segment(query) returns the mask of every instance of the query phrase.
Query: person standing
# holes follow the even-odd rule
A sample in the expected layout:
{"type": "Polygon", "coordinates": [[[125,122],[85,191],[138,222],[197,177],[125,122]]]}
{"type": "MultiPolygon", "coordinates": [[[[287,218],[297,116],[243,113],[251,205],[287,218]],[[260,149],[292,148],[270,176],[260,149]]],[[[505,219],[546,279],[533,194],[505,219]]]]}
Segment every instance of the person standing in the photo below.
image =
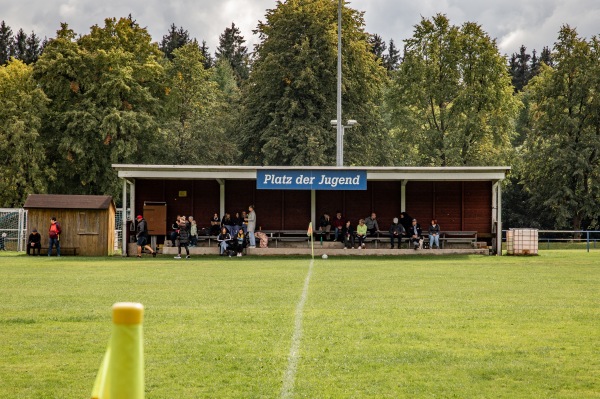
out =
{"type": "Polygon", "coordinates": [[[48,256],[51,256],[53,246],[56,246],[57,257],[60,257],[60,235],[62,231],[60,225],[57,221],[54,215],[51,219],[51,224],[49,230],[49,243],[48,256]]]}
{"type": "Polygon", "coordinates": [[[190,247],[194,247],[197,245],[198,239],[198,230],[196,221],[192,219],[191,221],[190,230],[190,247]]]}
{"type": "Polygon", "coordinates": [[[405,231],[404,227],[400,224],[398,218],[393,218],[393,222],[389,230],[391,243],[391,249],[395,248],[394,247],[394,241],[397,240],[398,244],[398,249],[400,249],[401,248],[402,236],[405,235],[405,231]]]}
{"type": "Polygon", "coordinates": [[[144,218],[138,214],[137,219],[138,224],[137,225],[136,235],[137,243],[137,258],[142,258],[142,247],[150,251],[153,257],[156,257],[156,251],[154,251],[148,243],[148,230],[147,223],[144,218]]]}
{"type": "Polygon", "coordinates": [[[35,255],[35,252],[37,248],[37,253],[38,257],[40,255],[41,247],[41,236],[38,232],[36,228],[34,228],[28,238],[27,248],[26,253],[27,251],[27,255],[35,255]]]}
{"type": "Polygon", "coordinates": [[[188,224],[185,217],[181,217],[179,224],[179,235],[178,254],[173,258],[177,259],[181,259],[181,248],[184,247],[186,252],[186,259],[190,259],[189,248],[190,235],[190,231],[188,227],[188,224]]]}
{"type": "Polygon", "coordinates": [[[437,223],[437,219],[432,219],[429,228],[429,248],[432,249],[435,244],[439,250],[440,248],[439,238],[440,232],[440,227],[437,223]]]}
{"type": "Polygon", "coordinates": [[[247,226],[248,231],[249,241],[249,248],[256,248],[255,235],[254,236],[256,225],[256,214],[254,209],[254,205],[250,205],[249,207],[249,211],[247,219],[248,223],[248,228],[247,226]]]}

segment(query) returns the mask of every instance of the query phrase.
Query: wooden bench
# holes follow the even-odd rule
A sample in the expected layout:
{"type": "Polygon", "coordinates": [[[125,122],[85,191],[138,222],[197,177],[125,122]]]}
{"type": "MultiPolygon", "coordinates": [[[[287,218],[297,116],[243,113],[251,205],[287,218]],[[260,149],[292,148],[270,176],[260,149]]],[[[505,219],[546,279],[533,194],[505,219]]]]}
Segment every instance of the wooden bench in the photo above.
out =
{"type": "MultiPolygon", "coordinates": [[[[65,247],[61,246],[60,249],[61,256],[66,255],[78,256],[79,247],[65,247]]],[[[40,251],[40,255],[48,255],[48,248],[46,247],[42,247],[40,251]]],[[[56,253],[56,248],[53,248],[52,253],[54,257],[56,253]]]]}
{"type": "Polygon", "coordinates": [[[477,244],[477,231],[441,231],[440,234],[440,245],[443,250],[446,243],[470,244],[471,248],[476,248],[477,244]]]}
{"type": "Polygon", "coordinates": [[[308,246],[310,243],[310,238],[307,234],[307,230],[260,230],[268,236],[269,240],[275,243],[275,247],[277,248],[279,242],[307,242],[308,246]]]}

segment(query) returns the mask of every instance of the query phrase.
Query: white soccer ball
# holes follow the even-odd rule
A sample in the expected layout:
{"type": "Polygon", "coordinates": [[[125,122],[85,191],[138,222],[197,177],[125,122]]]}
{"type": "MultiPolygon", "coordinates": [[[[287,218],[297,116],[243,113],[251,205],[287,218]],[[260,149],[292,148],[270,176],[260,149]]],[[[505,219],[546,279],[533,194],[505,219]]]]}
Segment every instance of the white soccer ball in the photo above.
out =
{"type": "Polygon", "coordinates": [[[323,254],[322,257],[322,259],[327,259],[328,257],[328,255],[327,254],[323,254]]]}

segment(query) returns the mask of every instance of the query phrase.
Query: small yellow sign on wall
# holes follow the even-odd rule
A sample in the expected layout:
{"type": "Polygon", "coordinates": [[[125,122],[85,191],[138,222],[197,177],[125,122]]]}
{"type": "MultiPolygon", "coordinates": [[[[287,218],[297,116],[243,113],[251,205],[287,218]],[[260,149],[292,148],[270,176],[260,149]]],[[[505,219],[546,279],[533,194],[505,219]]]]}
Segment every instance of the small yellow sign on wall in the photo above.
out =
{"type": "Polygon", "coordinates": [[[179,191],[179,197],[187,197],[187,191],[179,191]]]}

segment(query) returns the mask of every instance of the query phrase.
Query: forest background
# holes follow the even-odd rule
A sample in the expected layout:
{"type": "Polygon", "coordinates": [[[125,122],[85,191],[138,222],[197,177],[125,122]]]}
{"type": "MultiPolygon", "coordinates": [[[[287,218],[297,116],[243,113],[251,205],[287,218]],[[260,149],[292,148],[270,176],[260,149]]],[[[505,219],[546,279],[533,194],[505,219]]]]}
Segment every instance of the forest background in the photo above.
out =
{"type": "MultiPolygon", "coordinates": [[[[0,207],[20,207],[29,193],[109,194],[119,198],[119,185],[112,163],[225,165],[318,166],[335,165],[335,131],[329,123],[336,115],[337,6],[336,0],[288,0],[269,10],[256,29],[260,42],[250,49],[235,22],[223,30],[214,54],[203,41],[191,37],[186,29],[173,24],[158,44],[133,17],[108,18],[85,33],[76,33],[63,22],[54,37],[42,40],[33,32],[15,31],[3,20],[0,25],[0,207]]],[[[343,14],[343,120],[354,119],[360,123],[345,134],[345,164],[359,166],[512,166],[512,171],[505,183],[503,203],[506,227],[597,229],[600,210],[600,51],[599,37],[583,38],[569,25],[557,26],[557,38],[547,38],[553,45],[529,52],[525,44],[509,56],[500,54],[496,41],[476,21],[455,25],[443,14],[424,17],[414,25],[413,35],[400,44],[365,31],[364,13],[345,6],[343,14]]]]}

